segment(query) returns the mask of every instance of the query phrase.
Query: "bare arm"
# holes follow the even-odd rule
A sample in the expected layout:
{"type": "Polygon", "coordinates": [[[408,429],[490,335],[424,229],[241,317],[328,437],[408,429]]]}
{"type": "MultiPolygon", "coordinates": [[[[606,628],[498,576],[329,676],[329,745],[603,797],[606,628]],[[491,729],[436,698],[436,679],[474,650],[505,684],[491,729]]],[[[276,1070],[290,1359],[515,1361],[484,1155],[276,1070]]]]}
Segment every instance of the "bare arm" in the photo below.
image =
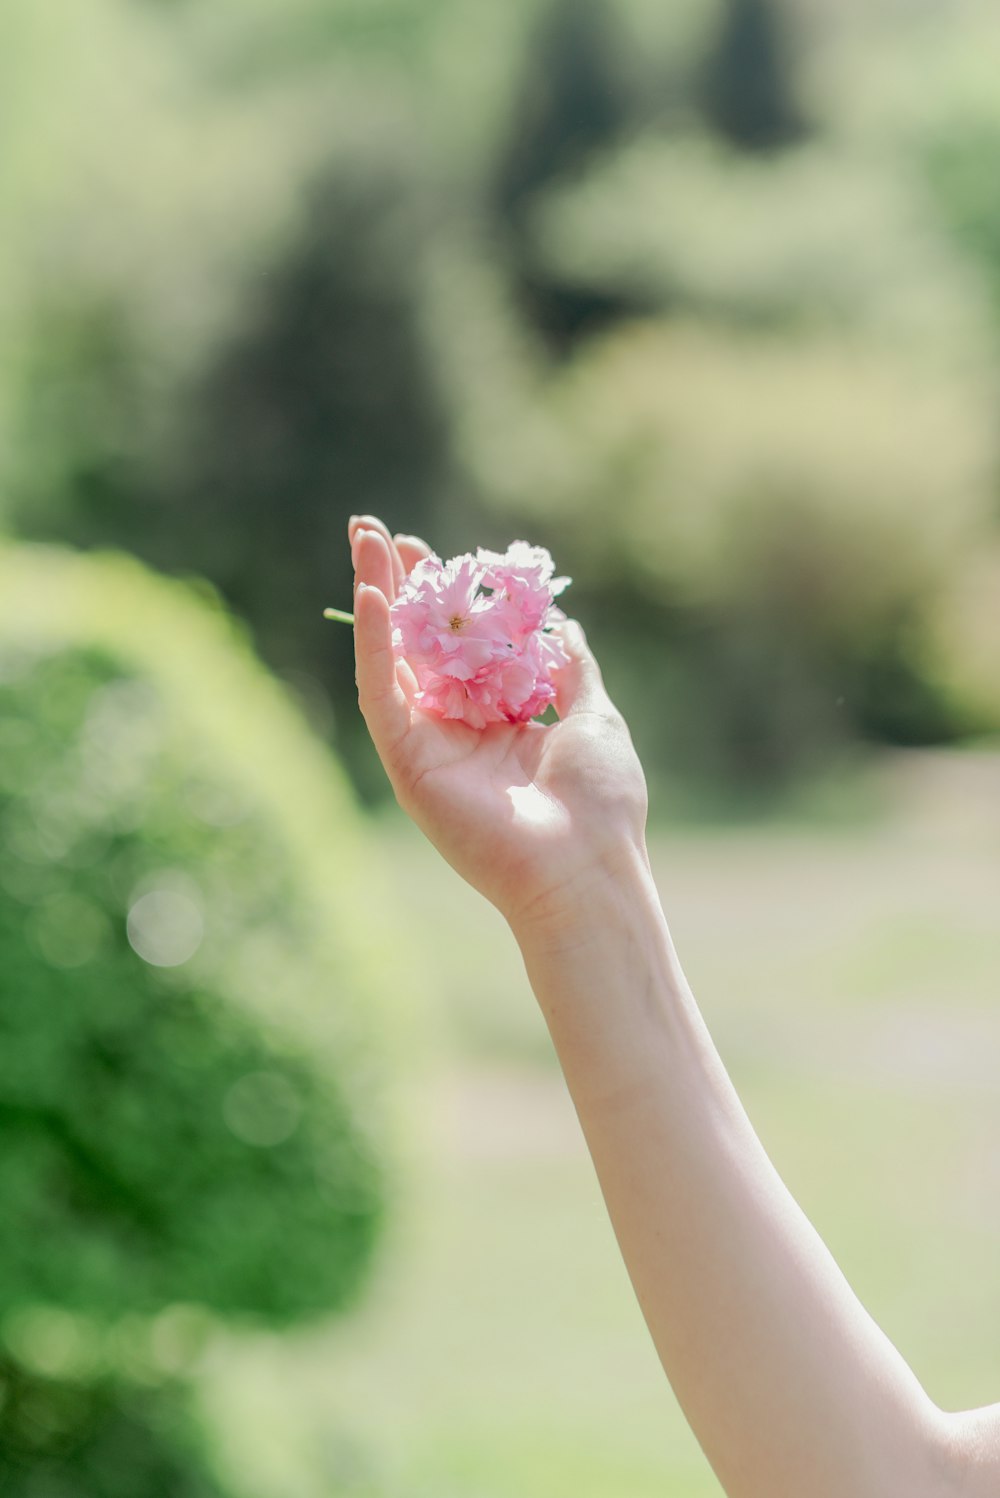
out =
{"type": "Polygon", "coordinates": [[[858,1301],[769,1161],[742,1108],[684,979],[652,879],[645,848],[645,785],[625,727],[605,693],[598,669],[575,625],[564,628],[573,663],[559,676],[558,725],[497,726],[483,732],[431,721],[412,708],[412,681],[392,660],[387,602],[403,571],[421,552],[421,542],[394,543],[376,521],[352,527],[357,576],[369,586],[356,597],[359,696],[373,737],[400,801],[453,865],[502,910],[511,925],[569,1085],[623,1255],[665,1371],[729,1498],[986,1498],[1000,1491],[1000,1408],[961,1416],[942,1415],[858,1301]]]}
{"type": "Polygon", "coordinates": [[[650,876],[638,854],[630,875],[618,871],[579,903],[579,925],[520,932],[528,972],[556,1045],[638,1299],[670,1382],[725,1491],[734,1498],[896,1498],[928,1498],[957,1491],[948,1422],[929,1400],[900,1356],[866,1313],[765,1155],[711,1042],[680,969],[650,876]]]}

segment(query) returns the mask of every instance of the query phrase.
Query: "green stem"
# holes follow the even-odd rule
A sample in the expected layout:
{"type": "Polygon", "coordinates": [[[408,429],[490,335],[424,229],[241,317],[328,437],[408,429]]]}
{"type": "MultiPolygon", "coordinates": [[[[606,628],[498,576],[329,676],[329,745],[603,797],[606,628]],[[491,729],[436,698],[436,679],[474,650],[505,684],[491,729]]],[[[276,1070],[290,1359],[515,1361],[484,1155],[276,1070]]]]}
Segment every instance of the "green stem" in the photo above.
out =
{"type": "Polygon", "coordinates": [[[353,626],[354,622],[354,614],[333,608],[326,608],[323,612],[323,618],[345,623],[353,626]]]}

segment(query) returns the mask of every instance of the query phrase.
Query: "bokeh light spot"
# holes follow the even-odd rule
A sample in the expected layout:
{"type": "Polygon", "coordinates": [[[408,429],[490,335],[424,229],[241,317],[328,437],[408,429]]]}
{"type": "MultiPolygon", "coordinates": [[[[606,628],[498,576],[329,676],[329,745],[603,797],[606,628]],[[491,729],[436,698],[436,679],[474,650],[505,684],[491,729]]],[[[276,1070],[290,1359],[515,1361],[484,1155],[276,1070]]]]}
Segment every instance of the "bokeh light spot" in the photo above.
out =
{"type": "Polygon", "coordinates": [[[155,888],[135,900],[128,913],[127,928],[128,940],[138,956],[151,965],[159,967],[176,967],[191,959],[200,947],[204,934],[204,923],[201,911],[192,896],[177,889],[155,888]]]}
{"type": "Polygon", "coordinates": [[[86,1318],[56,1306],[34,1304],[19,1308],[5,1319],[2,1330],[4,1343],[24,1366],[34,1373],[53,1378],[89,1376],[93,1374],[101,1361],[100,1339],[95,1328],[86,1318]]]}
{"type": "Polygon", "coordinates": [[[151,1350],[156,1367],[167,1375],[181,1375],[190,1371],[203,1351],[212,1327],[211,1315],[201,1306],[183,1303],[175,1303],[168,1306],[154,1318],[151,1330],[151,1350]]]}

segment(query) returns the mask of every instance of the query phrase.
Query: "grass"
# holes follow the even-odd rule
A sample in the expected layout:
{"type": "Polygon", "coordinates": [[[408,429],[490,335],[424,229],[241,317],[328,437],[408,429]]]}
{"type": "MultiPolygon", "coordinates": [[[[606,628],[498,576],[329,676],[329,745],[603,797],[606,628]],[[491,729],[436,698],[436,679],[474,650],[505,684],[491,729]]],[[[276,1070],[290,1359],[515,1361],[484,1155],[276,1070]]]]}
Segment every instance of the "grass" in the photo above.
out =
{"type": "MultiPolygon", "coordinates": [[[[252,1495],[317,1498],[706,1498],[720,1491],[678,1412],[641,1323],[574,1117],[503,922],[395,820],[386,832],[400,889],[428,929],[440,982],[425,1025],[430,1038],[406,1084],[407,1156],[396,1226],[365,1304],[348,1320],[292,1338],[230,1338],[215,1345],[202,1374],[207,1406],[223,1434],[226,1458],[252,1495]]],[[[863,1299],[943,1406],[968,1406],[1000,1399],[994,1335],[1000,1318],[1000,1092],[994,1082],[1000,1047],[1000,759],[915,755],[893,761],[884,778],[883,814],[867,824],[665,830],[652,841],[655,868],[678,946],[720,1048],[768,1150],[863,1299]]]]}

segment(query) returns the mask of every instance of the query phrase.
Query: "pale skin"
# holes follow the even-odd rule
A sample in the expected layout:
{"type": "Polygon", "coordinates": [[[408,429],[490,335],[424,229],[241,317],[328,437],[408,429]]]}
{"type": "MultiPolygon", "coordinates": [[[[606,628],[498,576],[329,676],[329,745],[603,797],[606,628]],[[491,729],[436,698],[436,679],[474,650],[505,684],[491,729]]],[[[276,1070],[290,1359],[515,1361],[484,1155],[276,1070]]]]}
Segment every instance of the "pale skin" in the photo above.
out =
{"type": "Polygon", "coordinates": [[[360,707],[400,804],[454,868],[500,910],[511,927],[573,1098],[626,1266],[666,1375],[725,1493],[733,1498],[992,1498],[1000,1494],[1000,1406],[959,1414],[941,1412],[859,1301],[768,1159],[736,1095],[684,977],[650,871],[645,840],[647,787],[625,723],[611,702],[578,624],[560,625],[572,662],[558,673],[555,725],[495,725],[482,732],[432,718],[413,706],[413,675],[392,656],[389,606],[403,577],[429,549],[417,537],[391,536],[380,520],[354,516],[348,529],[355,569],[355,637],[360,707]]]}

